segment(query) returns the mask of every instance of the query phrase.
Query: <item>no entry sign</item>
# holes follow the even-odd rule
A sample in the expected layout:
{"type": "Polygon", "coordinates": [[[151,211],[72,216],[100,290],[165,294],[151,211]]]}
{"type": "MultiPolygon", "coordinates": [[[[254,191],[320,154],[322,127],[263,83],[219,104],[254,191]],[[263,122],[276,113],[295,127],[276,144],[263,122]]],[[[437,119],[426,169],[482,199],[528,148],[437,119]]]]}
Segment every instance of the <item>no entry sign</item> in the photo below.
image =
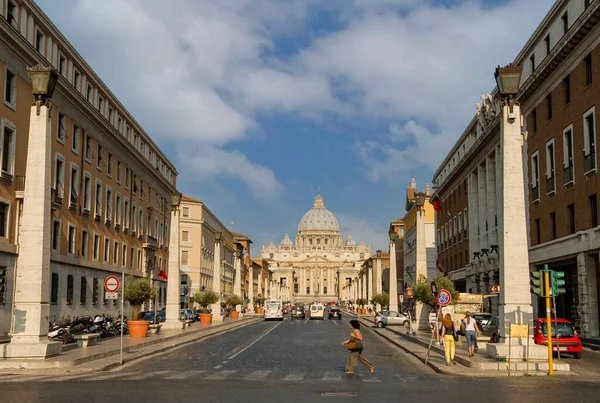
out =
{"type": "Polygon", "coordinates": [[[119,288],[120,284],[120,283],[117,277],[111,275],[106,278],[104,284],[105,290],[108,292],[117,292],[119,288]]]}
{"type": "Polygon", "coordinates": [[[437,301],[438,305],[442,306],[446,306],[450,304],[451,302],[451,295],[447,290],[443,289],[438,292],[437,299],[437,301]]]}

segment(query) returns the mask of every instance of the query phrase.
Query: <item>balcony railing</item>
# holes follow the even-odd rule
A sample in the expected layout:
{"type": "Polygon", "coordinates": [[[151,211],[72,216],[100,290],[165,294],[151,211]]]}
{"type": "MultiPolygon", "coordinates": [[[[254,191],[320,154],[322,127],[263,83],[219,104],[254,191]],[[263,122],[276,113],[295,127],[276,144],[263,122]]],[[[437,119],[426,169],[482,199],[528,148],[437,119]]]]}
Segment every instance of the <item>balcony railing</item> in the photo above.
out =
{"type": "Polygon", "coordinates": [[[554,175],[550,176],[552,177],[546,178],[546,183],[547,193],[550,193],[555,192],[555,179],[554,175]]]}
{"type": "Polygon", "coordinates": [[[63,205],[62,204],[64,193],[63,185],[59,182],[57,182],[55,186],[51,189],[51,198],[52,206],[55,208],[59,208],[63,205]]]}
{"type": "Polygon", "coordinates": [[[586,174],[591,171],[595,171],[596,169],[596,159],[595,150],[592,150],[589,154],[585,155],[584,156],[584,170],[586,174]]]}
{"type": "Polygon", "coordinates": [[[569,166],[564,168],[564,183],[565,185],[569,184],[573,182],[573,166],[571,165],[569,166]]]}
{"type": "Polygon", "coordinates": [[[532,193],[532,201],[539,201],[539,186],[536,185],[531,187],[532,193]]]}

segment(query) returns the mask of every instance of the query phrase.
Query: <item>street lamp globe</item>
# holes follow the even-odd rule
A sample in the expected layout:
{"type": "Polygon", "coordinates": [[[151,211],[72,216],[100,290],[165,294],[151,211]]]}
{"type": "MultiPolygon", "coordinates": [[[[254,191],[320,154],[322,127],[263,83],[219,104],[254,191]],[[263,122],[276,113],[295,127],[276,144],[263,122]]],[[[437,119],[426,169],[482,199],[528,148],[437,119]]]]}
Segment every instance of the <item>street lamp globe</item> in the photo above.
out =
{"type": "Polygon", "coordinates": [[[510,64],[504,67],[498,66],[495,71],[495,78],[498,86],[499,92],[502,96],[514,96],[518,94],[520,86],[521,78],[523,67],[519,65],[510,64]]]}
{"type": "Polygon", "coordinates": [[[170,194],[171,206],[176,209],[180,204],[181,199],[182,195],[180,192],[174,192],[170,194]]]}

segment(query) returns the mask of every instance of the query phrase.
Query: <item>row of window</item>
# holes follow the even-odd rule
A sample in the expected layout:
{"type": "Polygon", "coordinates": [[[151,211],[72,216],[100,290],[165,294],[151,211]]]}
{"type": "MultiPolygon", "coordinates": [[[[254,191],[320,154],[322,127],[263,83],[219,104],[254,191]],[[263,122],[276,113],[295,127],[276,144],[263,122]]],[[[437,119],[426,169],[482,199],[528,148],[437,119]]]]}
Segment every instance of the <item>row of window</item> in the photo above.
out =
{"type": "MultiPolygon", "coordinates": [[[[144,141],[144,135],[135,132],[131,123],[127,122],[123,113],[119,113],[117,109],[110,104],[107,96],[103,96],[99,90],[93,86],[89,78],[81,73],[82,69],[78,68],[73,60],[68,59],[64,51],[57,47],[56,54],[52,44],[56,47],[57,41],[49,36],[49,41],[46,40],[46,34],[36,25],[34,30],[33,45],[38,52],[53,64],[60,74],[89,102],[130,142],[136,150],[142,154],[157,171],[172,184],[174,183],[174,174],[165,162],[151,146],[149,141],[144,141]]],[[[5,87],[5,99],[12,109],[16,109],[16,90],[8,90],[16,87],[15,74],[11,71],[7,76],[7,82],[12,84],[5,87]]],[[[19,29],[18,12],[18,4],[13,0],[8,0],[7,11],[5,17],[14,28],[19,29]]]]}
{"type": "MultiPolygon", "coordinates": [[[[103,303],[107,304],[109,300],[106,299],[104,293],[100,299],[101,284],[98,278],[93,278],[91,286],[91,301],[93,305],[97,305],[102,298],[103,303]]],[[[51,280],[51,304],[57,304],[59,299],[59,284],[60,278],[58,273],[52,273],[51,280]]],[[[84,306],[88,301],[88,282],[85,276],[80,276],[79,299],[79,303],[84,306]]],[[[65,302],[69,305],[74,303],[74,275],[67,275],[66,294],[65,302]]],[[[158,304],[162,304],[163,300],[166,302],[166,287],[160,287],[157,297],[158,297],[158,304]]],[[[117,302],[115,299],[114,301],[115,305],[117,302]]]]}
{"type": "MultiPolygon", "coordinates": [[[[596,138],[595,121],[595,107],[592,107],[583,114],[584,162],[584,174],[589,175],[596,172],[596,165],[595,142],[596,138]]],[[[562,182],[564,186],[569,186],[573,185],[575,181],[574,162],[575,155],[573,142],[574,138],[573,124],[571,124],[563,130],[563,173],[562,182]]],[[[550,195],[556,193],[555,150],[555,139],[553,138],[545,144],[546,178],[546,193],[550,195]]],[[[540,171],[539,167],[540,159],[539,151],[535,151],[531,156],[531,184],[532,202],[540,201],[540,171]]]]}
{"type": "Polygon", "coordinates": [[[444,259],[441,263],[443,267],[446,271],[450,271],[457,270],[463,268],[466,264],[470,263],[468,250],[463,253],[461,252],[451,257],[444,259]]]}
{"type": "MultiPolygon", "coordinates": [[[[131,246],[128,250],[128,245],[115,240],[111,243],[111,238],[104,236],[104,240],[101,244],[102,235],[94,232],[92,238],[88,229],[83,229],[78,233],[77,226],[69,222],[66,240],[67,244],[67,255],[85,258],[89,260],[111,264],[116,267],[120,267],[141,270],[143,269],[142,249],[131,246]],[[111,259],[111,245],[112,247],[112,262],[111,259]],[[91,252],[90,249],[90,240],[91,242],[91,252]],[[136,259],[136,250],[137,252],[137,262],[136,259]]],[[[60,251],[61,239],[61,220],[57,218],[53,219],[51,246],[54,251],[60,251]]],[[[158,256],[158,268],[163,268],[163,262],[162,257],[158,256]]]]}
{"type": "Polygon", "coordinates": [[[468,223],[467,208],[465,208],[463,212],[460,212],[443,225],[437,230],[437,245],[438,253],[446,250],[459,243],[463,240],[467,240],[467,233],[468,223]]]}

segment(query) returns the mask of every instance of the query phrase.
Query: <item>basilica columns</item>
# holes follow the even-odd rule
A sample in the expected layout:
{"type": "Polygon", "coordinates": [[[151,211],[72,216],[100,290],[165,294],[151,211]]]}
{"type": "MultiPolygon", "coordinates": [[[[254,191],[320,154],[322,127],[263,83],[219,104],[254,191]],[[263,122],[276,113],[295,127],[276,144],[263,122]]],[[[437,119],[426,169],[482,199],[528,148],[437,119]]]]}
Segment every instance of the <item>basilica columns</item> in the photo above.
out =
{"type": "Polygon", "coordinates": [[[219,295],[219,300],[215,303],[211,305],[212,313],[214,321],[222,321],[223,317],[221,314],[221,268],[222,262],[221,256],[222,232],[215,232],[214,256],[213,273],[213,281],[212,290],[219,295]]]}

